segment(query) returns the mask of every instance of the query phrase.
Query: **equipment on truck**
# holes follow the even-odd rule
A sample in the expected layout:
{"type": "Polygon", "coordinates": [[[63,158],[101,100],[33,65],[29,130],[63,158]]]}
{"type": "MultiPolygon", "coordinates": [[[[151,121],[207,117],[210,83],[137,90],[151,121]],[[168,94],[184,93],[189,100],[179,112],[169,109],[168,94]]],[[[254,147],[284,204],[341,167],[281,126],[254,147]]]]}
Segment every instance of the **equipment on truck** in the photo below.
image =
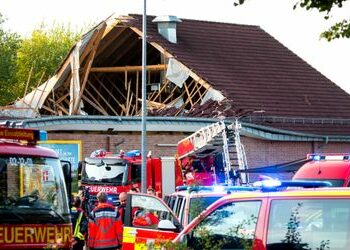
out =
{"type": "MultiPolygon", "coordinates": [[[[88,188],[91,202],[96,201],[96,194],[101,191],[106,192],[109,196],[109,201],[115,205],[119,205],[119,193],[129,191],[133,188],[139,188],[141,185],[141,167],[142,161],[140,152],[137,150],[126,152],[123,151],[117,155],[101,150],[97,150],[91,156],[84,159],[86,160],[79,165],[78,172],[78,176],[80,188],[88,188]]],[[[175,169],[173,164],[167,164],[168,160],[157,157],[153,157],[149,155],[147,158],[147,186],[151,186],[155,189],[157,196],[162,197],[164,193],[170,193],[175,191],[175,187],[182,184],[183,186],[180,169],[175,169]]]]}
{"type": "Polygon", "coordinates": [[[177,151],[177,155],[175,165],[183,170],[183,177],[186,184],[213,185],[213,184],[240,185],[249,183],[248,175],[242,172],[241,174],[237,171],[247,169],[247,161],[244,147],[240,140],[240,133],[241,125],[237,118],[234,123],[227,125],[222,121],[213,124],[202,128],[184,139],[178,142],[177,151]]]}
{"type": "Polygon", "coordinates": [[[67,162],[62,166],[58,156],[55,151],[37,145],[38,140],[47,140],[47,135],[45,131],[9,127],[12,123],[6,122],[0,126],[0,238],[0,249],[27,249],[34,248],[41,249],[53,246],[60,249],[68,249],[71,247],[72,227],[70,217],[67,190],[65,180],[70,180],[70,164],[67,162]]]}

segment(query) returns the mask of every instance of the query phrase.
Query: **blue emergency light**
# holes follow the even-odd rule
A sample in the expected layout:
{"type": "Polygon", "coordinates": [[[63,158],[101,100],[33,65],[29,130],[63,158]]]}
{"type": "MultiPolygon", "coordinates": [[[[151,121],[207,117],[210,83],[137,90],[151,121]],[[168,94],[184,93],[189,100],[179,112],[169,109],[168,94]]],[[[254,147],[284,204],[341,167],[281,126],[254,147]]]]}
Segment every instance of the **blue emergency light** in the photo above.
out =
{"type": "Polygon", "coordinates": [[[141,154],[140,150],[132,150],[127,152],[126,151],[125,156],[130,157],[137,157],[141,155],[141,154]]]}
{"type": "Polygon", "coordinates": [[[312,188],[329,187],[333,186],[330,182],[326,181],[309,181],[289,180],[282,181],[278,180],[265,180],[261,181],[258,181],[254,183],[253,184],[254,187],[258,188],[262,191],[275,191],[287,188],[288,187],[312,188]]]}
{"type": "Polygon", "coordinates": [[[211,186],[178,186],[176,187],[176,191],[183,191],[194,192],[207,191],[219,193],[222,192],[228,192],[247,191],[253,191],[257,190],[257,188],[250,186],[224,186],[215,185],[211,186]]]}

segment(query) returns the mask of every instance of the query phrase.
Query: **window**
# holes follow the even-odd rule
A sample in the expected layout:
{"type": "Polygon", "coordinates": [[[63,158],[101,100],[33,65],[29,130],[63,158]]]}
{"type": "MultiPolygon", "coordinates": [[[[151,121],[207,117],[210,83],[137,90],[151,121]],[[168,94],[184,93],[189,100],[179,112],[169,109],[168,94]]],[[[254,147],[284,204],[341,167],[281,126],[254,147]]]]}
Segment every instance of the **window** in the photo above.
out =
{"type": "Polygon", "coordinates": [[[204,196],[202,197],[191,198],[190,201],[190,209],[188,219],[188,223],[189,223],[196,217],[205,209],[210,205],[220,198],[222,197],[220,196],[204,196]]]}
{"type": "Polygon", "coordinates": [[[284,249],[303,249],[307,250],[326,249],[333,249],[342,250],[349,249],[350,240],[349,239],[350,233],[349,229],[350,217],[350,200],[342,199],[313,199],[308,200],[274,200],[272,203],[268,228],[267,245],[267,250],[284,249]]]}
{"type": "Polygon", "coordinates": [[[207,246],[216,246],[216,249],[245,249],[250,246],[251,248],[254,237],[256,225],[261,203],[260,201],[246,201],[244,202],[234,202],[221,206],[210,214],[200,223],[193,229],[191,237],[189,237],[188,246],[194,249],[203,249],[207,246]]]}
{"type": "Polygon", "coordinates": [[[179,224],[177,220],[164,204],[156,197],[152,197],[135,194],[133,194],[131,202],[132,224],[135,227],[143,227],[152,228],[156,229],[160,220],[169,220],[175,225],[179,224]]]}

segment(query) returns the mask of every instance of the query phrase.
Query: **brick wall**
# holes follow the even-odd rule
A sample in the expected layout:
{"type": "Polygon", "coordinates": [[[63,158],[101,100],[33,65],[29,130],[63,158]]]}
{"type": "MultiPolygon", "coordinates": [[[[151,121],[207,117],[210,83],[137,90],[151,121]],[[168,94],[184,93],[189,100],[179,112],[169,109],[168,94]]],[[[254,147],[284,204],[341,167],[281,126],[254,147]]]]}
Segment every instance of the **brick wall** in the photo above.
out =
{"type": "MultiPolygon", "coordinates": [[[[332,142],[327,144],[320,142],[295,142],[273,141],[269,141],[245,137],[242,137],[241,140],[245,148],[249,167],[259,167],[287,162],[304,158],[309,153],[321,152],[338,153],[350,152],[350,143],[332,142]]],[[[89,156],[91,152],[97,149],[103,148],[114,153],[119,152],[120,148],[126,151],[137,149],[141,150],[141,137],[140,133],[121,132],[117,134],[87,133],[57,133],[49,132],[48,136],[50,140],[81,140],[83,149],[83,157],[89,156]]],[[[188,136],[190,134],[178,133],[162,133],[148,132],[147,137],[147,149],[152,151],[152,155],[157,156],[174,156],[176,153],[176,147],[158,145],[161,144],[172,144],[176,145],[178,141],[188,136]]]]}

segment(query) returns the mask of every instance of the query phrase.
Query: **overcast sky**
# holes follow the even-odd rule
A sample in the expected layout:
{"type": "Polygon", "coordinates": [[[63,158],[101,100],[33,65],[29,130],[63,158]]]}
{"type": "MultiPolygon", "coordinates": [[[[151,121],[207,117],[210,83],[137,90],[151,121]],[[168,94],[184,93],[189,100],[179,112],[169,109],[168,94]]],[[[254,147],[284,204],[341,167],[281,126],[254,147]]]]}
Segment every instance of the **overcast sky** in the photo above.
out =
{"type": "MultiPolygon", "coordinates": [[[[293,4],[298,0],[248,0],[244,6],[233,7],[233,0],[147,0],[147,15],[175,15],[181,18],[258,25],[267,32],[343,89],[350,93],[350,39],[342,39],[329,42],[319,39],[319,34],[333,23],[350,17],[350,0],[346,3],[344,7],[340,9],[335,8],[332,12],[332,17],[328,21],[323,18],[324,15],[316,11],[307,11],[303,9],[293,10],[293,4]]],[[[42,0],[0,0],[0,11],[7,19],[5,27],[22,35],[27,35],[43,21],[49,25],[53,23],[66,24],[70,23],[71,27],[76,28],[102,21],[112,14],[143,14],[143,0],[62,0],[58,1],[42,0]]]]}

